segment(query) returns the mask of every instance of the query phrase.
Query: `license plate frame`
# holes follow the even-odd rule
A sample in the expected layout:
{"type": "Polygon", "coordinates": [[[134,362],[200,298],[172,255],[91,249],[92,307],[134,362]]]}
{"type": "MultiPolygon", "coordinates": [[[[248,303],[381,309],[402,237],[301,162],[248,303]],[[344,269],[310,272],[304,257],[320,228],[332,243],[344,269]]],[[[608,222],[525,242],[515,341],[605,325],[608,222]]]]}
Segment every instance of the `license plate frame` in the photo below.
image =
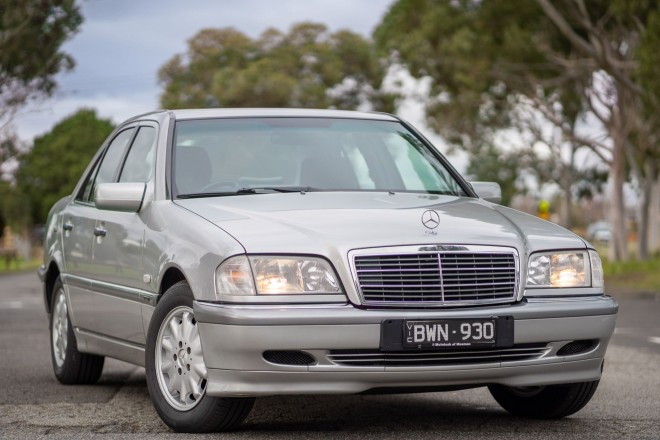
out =
{"type": "MultiPolygon", "coordinates": [[[[381,325],[381,338],[380,351],[441,351],[446,350],[502,348],[513,346],[514,332],[514,320],[512,316],[484,316],[482,317],[441,318],[435,319],[431,318],[391,319],[384,320],[381,325]],[[443,325],[444,333],[450,333],[448,340],[441,343],[426,340],[420,343],[406,340],[409,335],[407,324],[417,325],[443,325]],[[493,322],[494,337],[486,341],[471,340],[467,343],[459,337],[461,324],[485,323],[486,322],[493,322]]],[[[437,337],[438,331],[436,326],[435,331],[437,337]]]]}

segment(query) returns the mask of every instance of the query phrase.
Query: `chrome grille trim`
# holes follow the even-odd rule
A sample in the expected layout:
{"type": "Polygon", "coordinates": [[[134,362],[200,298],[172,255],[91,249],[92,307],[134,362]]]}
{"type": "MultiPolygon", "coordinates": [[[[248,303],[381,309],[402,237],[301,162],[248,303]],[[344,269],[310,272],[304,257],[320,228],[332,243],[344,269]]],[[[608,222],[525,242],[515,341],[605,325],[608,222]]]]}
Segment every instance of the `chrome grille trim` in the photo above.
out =
{"type": "Polygon", "coordinates": [[[469,365],[492,363],[504,363],[538,359],[544,357],[551,351],[551,347],[545,343],[534,343],[530,344],[519,344],[509,348],[438,351],[383,352],[376,350],[359,349],[349,350],[332,350],[328,352],[327,357],[332,363],[342,366],[386,366],[390,367],[397,366],[407,367],[420,366],[469,365]]]}
{"type": "Polygon", "coordinates": [[[393,307],[435,307],[506,303],[518,300],[520,274],[518,253],[516,248],[501,246],[451,245],[428,245],[426,246],[402,246],[351,250],[348,255],[350,266],[356,290],[363,305],[393,307]]]}

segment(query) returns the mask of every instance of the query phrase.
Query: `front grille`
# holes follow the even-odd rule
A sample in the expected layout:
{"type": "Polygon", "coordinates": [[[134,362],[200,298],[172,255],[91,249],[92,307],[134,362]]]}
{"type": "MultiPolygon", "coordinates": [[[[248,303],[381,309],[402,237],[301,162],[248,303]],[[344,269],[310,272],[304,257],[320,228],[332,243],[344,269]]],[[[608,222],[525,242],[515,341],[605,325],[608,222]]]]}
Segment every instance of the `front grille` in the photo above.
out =
{"type": "Polygon", "coordinates": [[[328,353],[328,359],[336,365],[347,366],[408,366],[412,367],[419,366],[472,365],[498,362],[502,363],[537,359],[547,354],[550,349],[545,343],[536,343],[534,344],[518,344],[510,348],[442,351],[411,351],[383,352],[376,350],[333,350],[328,353]]]}
{"type": "Polygon", "coordinates": [[[353,261],[359,289],[365,304],[378,305],[416,305],[420,306],[443,305],[454,305],[459,303],[501,302],[510,301],[515,298],[517,279],[517,266],[516,255],[511,251],[472,252],[460,251],[442,251],[431,253],[427,252],[415,253],[392,253],[376,255],[355,255],[353,261]]]}

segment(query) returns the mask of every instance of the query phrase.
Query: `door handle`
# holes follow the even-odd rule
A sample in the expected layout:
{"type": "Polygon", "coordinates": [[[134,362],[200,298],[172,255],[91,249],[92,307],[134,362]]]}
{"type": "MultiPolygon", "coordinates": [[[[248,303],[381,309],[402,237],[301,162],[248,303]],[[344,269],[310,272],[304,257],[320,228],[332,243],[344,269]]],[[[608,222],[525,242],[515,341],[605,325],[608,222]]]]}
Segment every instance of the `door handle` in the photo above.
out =
{"type": "Polygon", "coordinates": [[[98,237],[99,236],[105,237],[107,232],[107,230],[101,227],[95,227],[94,230],[94,235],[98,237]]]}
{"type": "Polygon", "coordinates": [[[70,231],[72,230],[74,225],[69,221],[66,221],[62,226],[63,230],[66,231],[70,231]]]}

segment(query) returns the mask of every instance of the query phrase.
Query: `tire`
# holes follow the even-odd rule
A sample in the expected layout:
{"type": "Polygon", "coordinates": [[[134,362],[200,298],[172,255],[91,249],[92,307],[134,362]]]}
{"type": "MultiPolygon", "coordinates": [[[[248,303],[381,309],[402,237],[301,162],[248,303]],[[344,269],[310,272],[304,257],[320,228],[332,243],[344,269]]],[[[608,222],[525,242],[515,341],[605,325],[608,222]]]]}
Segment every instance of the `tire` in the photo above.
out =
{"type": "Polygon", "coordinates": [[[159,302],[154,312],[148,329],[145,359],[147,384],[152,402],[157,412],[166,425],[176,432],[193,433],[227,431],[237,428],[248,415],[254,403],[255,398],[219,398],[206,395],[206,369],[203,359],[201,345],[192,309],[193,301],[192,291],[186,281],[182,281],[169,288],[159,302]]]}
{"type": "Polygon", "coordinates": [[[50,334],[51,359],[55,376],[61,384],[92,384],[97,382],[102,373],[105,357],[96,355],[79,352],[72,325],[68,313],[66,297],[61,279],[58,277],[54,284],[49,324],[50,334]]]}
{"type": "Polygon", "coordinates": [[[498,403],[508,412],[515,416],[540,419],[557,419],[569,416],[581,410],[590,400],[598,387],[599,381],[554,385],[540,387],[514,388],[501,385],[489,385],[489,391],[498,403]]]}

